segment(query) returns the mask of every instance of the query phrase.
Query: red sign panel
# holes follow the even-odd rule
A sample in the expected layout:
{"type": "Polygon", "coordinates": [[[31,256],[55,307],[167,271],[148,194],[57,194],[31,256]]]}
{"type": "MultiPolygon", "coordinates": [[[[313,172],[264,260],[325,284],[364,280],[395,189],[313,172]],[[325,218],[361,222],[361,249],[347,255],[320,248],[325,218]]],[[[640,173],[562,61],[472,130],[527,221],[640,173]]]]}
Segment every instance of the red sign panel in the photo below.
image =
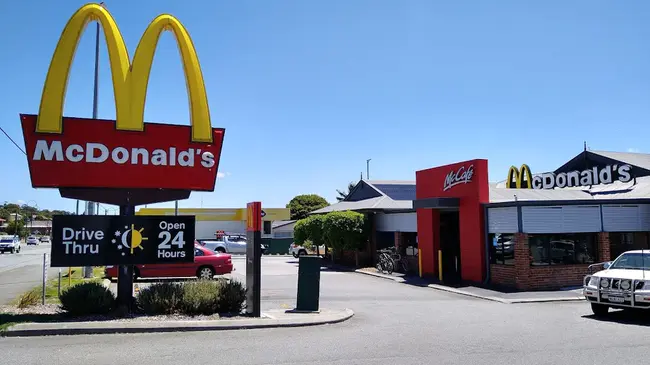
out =
{"type": "Polygon", "coordinates": [[[36,132],[37,115],[21,115],[21,119],[32,184],[35,188],[47,187],[52,188],[66,187],[103,188],[140,188],[209,191],[214,190],[225,130],[218,128],[212,128],[212,143],[192,142],[192,127],[150,123],[144,123],[144,131],[132,131],[116,130],[114,121],[76,118],[63,118],[63,134],[36,132]]]}
{"type": "Polygon", "coordinates": [[[261,202],[252,202],[247,204],[247,231],[261,231],[262,227],[262,213],[261,202]]]}

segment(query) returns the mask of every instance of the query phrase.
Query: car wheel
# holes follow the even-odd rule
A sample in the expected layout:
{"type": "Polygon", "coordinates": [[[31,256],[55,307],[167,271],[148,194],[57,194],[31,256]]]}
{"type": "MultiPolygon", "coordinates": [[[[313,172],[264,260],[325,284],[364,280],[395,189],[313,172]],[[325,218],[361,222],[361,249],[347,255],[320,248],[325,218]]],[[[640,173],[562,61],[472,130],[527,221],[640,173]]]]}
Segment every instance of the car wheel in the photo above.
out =
{"type": "Polygon", "coordinates": [[[12,248],[10,252],[13,254],[17,252],[16,251],[15,248],[12,248]]]}
{"type": "Polygon", "coordinates": [[[200,279],[213,279],[215,272],[211,267],[203,266],[205,267],[200,267],[197,272],[197,277],[200,279]]]}
{"type": "Polygon", "coordinates": [[[302,256],[307,255],[307,251],[305,250],[301,250],[298,252],[298,256],[302,256]]]}
{"type": "Polygon", "coordinates": [[[605,305],[595,303],[591,303],[591,308],[594,315],[598,317],[606,316],[609,312],[609,307],[605,305]]]}
{"type": "Polygon", "coordinates": [[[223,247],[219,247],[217,248],[216,248],[215,252],[220,253],[226,253],[226,251],[223,247]]]}

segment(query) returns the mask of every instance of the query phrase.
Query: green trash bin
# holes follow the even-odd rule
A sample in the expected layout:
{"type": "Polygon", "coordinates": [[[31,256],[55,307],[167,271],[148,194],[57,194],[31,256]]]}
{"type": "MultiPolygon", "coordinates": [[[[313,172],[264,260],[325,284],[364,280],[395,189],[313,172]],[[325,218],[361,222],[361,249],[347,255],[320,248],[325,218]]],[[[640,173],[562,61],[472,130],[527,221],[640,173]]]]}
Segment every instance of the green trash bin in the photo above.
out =
{"type": "Polygon", "coordinates": [[[297,299],[296,311],[313,312],[319,310],[320,273],[321,262],[321,258],[317,256],[300,256],[299,259],[298,280],[297,299]]]}

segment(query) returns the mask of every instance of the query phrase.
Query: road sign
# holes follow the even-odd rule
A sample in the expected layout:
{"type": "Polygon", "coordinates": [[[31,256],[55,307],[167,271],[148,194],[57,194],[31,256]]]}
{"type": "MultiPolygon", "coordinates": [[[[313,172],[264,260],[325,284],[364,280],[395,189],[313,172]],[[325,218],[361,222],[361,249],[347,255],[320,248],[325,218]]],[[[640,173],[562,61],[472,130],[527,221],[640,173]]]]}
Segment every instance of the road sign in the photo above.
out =
{"type": "Polygon", "coordinates": [[[51,247],[51,267],[57,267],[148,264],[194,262],[195,216],[70,216],[54,216],[52,225],[53,237],[51,247]]]}

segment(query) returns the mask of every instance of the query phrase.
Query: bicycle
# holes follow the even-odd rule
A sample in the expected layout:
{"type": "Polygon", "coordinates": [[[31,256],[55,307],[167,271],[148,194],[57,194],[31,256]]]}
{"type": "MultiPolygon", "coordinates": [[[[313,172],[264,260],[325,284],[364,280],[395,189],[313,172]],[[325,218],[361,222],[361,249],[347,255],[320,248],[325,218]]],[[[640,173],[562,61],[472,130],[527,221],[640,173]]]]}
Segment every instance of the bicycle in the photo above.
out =
{"type": "Polygon", "coordinates": [[[402,255],[398,252],[396,248],[393,247],[387,250],[390,252],[391,258],[394,264],[394,266],[399,267],[404,274],[408,273],[409,269],[409,261],[406,255],[402,255]]]}
{"type": "Polygon", "coordinates": [[[392,274],[395,265],[393,260],[390,255],[390,251],[384,250],[378,250],[378,258],[376,266],[377,270],[382,273],[392,274]]]}

